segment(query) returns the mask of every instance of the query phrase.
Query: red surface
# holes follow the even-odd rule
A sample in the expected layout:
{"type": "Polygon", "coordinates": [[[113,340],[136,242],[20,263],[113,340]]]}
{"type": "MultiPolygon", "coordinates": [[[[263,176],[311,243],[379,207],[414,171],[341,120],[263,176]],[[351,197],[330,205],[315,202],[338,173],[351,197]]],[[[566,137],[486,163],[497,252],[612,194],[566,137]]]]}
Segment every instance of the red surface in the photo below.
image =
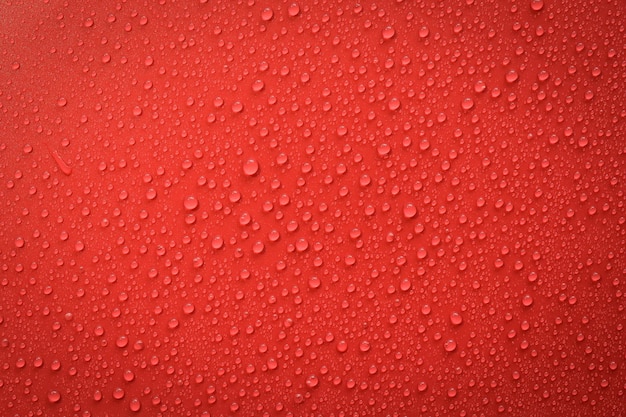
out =
{"type": "Polygon", "coordinates": [[[626,178],[625,103],[626,57],[625,2],[617,1],[297,1],[30,1],[3,0],[0,6],[0,411],[1,416],[235,415],[248,416],[496,416],[623,416],[626,384],[624,191],[626,178]]]}

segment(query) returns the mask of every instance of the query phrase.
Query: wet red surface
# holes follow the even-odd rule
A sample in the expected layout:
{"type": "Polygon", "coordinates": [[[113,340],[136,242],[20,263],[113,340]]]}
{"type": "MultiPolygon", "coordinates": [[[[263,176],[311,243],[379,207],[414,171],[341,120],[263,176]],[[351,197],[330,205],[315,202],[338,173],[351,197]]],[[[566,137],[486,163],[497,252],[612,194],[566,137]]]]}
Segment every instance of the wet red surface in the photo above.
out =
{"type": "Polygon", "coordinates": [[[240,416],[622,416],[626,386],[624,185],[626,180],[625,134],[626,6],[621,1],[363,1],[84,1],[3,1],[0,7],[0,412],[3,416],[117,416],[121,415],[240,416]]]}

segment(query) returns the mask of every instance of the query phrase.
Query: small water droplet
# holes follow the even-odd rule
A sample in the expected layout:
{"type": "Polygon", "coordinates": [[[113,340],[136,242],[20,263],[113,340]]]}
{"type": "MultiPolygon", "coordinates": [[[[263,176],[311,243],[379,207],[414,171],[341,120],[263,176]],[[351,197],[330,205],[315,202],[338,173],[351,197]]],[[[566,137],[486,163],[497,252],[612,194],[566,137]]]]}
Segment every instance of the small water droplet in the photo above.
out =
{"type": "Polygon", "coordinates": [[[505,78],[508,83],[512,83],[518,80],[519,76],[516,70],[511,70],[509,71],[508,71],[505,78]]]}
{"type": "Polygon", "coordinates": [[[446,352],[453,352],[457,347],[457,342],[452,339],[448,339],[444,344],[444,348],[446,352]]]}
{"type": "Polygon", "coordinates": [[[184,208],[189,211],[195,210],[199,205],[199,203],[198,199],[194,196],[187,196],[184,201],[184,208]]]}
{"type": "Polygon", "coordinates": [[[531,306],[533,303],[533,299],[531,295],[525,294],[522,299],[522,304],[527,307],[531,306]]]}
{"type": "Polygon", "coordinates": [[[257,174],[259,170],[259,164],[257,160],[255,159],[249,159],[244,163],[243,168],[244,174],[248,176],[253,176],[257,174]]]}
{"type": "Polygon", "coordinates": [[[116,388],[115,388],[112,395],[114,399],[119,400],[123,399],[125,395],[125,391],[122,388],[118,387],[116,388]]]}
{"type": "Polygon", "coordinates": [[[342,353],[346,352],[348,348],[348,343],[344,340],[342,340],[337,343],[336,348],[338,352],[342,353]]]}
{"type": "Polygon", "coordinates": [[[56,403],[60,401],[61,399],[61,394],[56,390],[51,390],[48,394],[48,399],[50,403],[56,403]]]}
{"type": "Polygon", "coordinates": [[[317,276],[313,276],[309,278],[308,284],[311,289],[315,289],[320,287],[321,283],[321,281],[317,276]]]}
{"type": "Polygon", "coordinates": [[[300,12],[300,6],[296,3],[292,3],[288,8],[288,12],[289,16],[293,17],[297,16],[300,12]]]}
{"type": "Polygon", "coordinates": [[[400,108],[401,104],[400,100],[398,98],[394,97],[390,99],[388,106],[390,110],[394,111],[400,108]]]}
{"type": "Polygon", "coordinates": [[[474,107],[474,103],[472,99],[472,98],[467,97],[469,98],[464,98],[462,102],[462,108],[465,110],[469,110],[473,108],[474,107]]]}
{"type": "Polygon", "coordinates": [[[530,5],[532,10],[535,11],[539,11],[543,9],[544,5],[544,0],[531,0],[531,4],[530,5]]]}
{"type": "Polygon", "coordinates": [[[387,27],[383,29],[382,35],[385,40],[388,40],[394,37],[395,33],[394,27],[388,26],[387,27]]]}
{"type": "Polygon", "coordinates": [[[273,19],[274,13],[272,9],[268,7],[267,7],[262,11],[261,16],[262,20],[265,21],[269,21],[273,19]]]}
{"type": "Polygon", "coordinates": [[[371,346],[369,341],[362,341],[359,345],[359,350],[362,352],[366,352],[370,350],[371,346]]]}
{"type": "Polygon", "coordinates": [[[131,411],[135,412],[139,412],[141,409],[141,403],[139,399],[135,398],[133,398],[130,402],[129,407],[131,411]]]}
{"type": "Polygon", "coordinates": [[[404,206],[403,210],[403,214],[406,219],[410,219],[415,217],[417,214],[417,209],[414,204],[408,203],[404,206]]]}
{"type": "Polygon", "coordinates": [[[255,92],[259,92],[263,90],[265,85],[263,81],[259,79],[258,79],[254,81],[252,85],[252,90],[255,92]]]}

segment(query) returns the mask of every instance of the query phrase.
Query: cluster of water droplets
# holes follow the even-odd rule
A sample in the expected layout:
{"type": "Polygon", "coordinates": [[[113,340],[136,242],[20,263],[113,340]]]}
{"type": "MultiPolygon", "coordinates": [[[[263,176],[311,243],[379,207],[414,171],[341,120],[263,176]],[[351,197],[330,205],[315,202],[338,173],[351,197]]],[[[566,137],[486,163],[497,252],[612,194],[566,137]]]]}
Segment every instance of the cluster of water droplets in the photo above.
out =
{"type": "Polygon", "coordinates": [[[0,38],[0,269],[0,408],[9,415],[87,415],[138,413],[149,415],[512,415],[533,414],[621,416],[624,386],[624,172],[624,6],[615,1],[439,2],[339,2],[175,1],[72,4],[53,1],[0,5],[5,21],[0,38]]]}

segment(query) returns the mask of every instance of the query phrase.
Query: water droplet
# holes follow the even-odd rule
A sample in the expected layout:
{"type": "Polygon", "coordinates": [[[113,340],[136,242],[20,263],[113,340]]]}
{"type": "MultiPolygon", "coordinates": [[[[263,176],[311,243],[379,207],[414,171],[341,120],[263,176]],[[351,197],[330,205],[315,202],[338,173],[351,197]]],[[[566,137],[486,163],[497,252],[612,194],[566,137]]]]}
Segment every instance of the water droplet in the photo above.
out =
{"type": "Polygon", "coordinates": [[[380,144],[377,149],[379,156],[383,157],[384,156],[388,155],[391,151],[391,147],[389,144],[385,143],[381,144],[380,144]]]}
{"type": "Polygon", "coordinates": [[[506,80],[508,83],[512,83],[518,80],[519,76],[516,70],[511,70],[507,72],[506,76],[506,80]]]}
{"type": "Polygon", "coordinates": [[[129,407],[131,411],[135,412],[139,412],[141,409],[141,403],[139,399],[135,398],[133,398],[130,402],[129,407]]]}
{"type": "Polygon", "coordinates": [[[399,99],[395,97],[393,97],[389,102],[388,106],[390,110],[394,111],[400,108],[401,104],[401,103],[399,99]]]}
{"type": "Polygon", "coordinates": [[[239,102],[241,101],[237,101],[232,104],[231,108],[234,113],[238,113],[242,112],[243,108],[244,108],[243,103],[239,102]]]}
{"type": "Polygon", "coordinates": [[[61,399],[61,394],[56,390],[50,390],[48,394],[48,401],[51,403],[56,403],[60,401],[61,399]]]}
{"type": "Polygon", "coordinates": [[[531,9],[534,11],[539,11],[543,9],[544,5],[544,0],[531,0],[531,9]]]}
{"type": "Polygon", "coordinates": [[[116,343],[117,347],[122,348],[126,347],[128,344],[128,338],[125,336],[121,336],[117,339],[116,343]]]}
{"type": "Polygon", "coordinates": [[[218,235],[213,238],[211,243],[211,247],[216,250],[222,248],[224,243],[224,241],[222,237],[218,235]]]}
{"type": "Polygon", "coordinates": [[[533,303],[533,297],[527,294],[523,296],[522,300],[522,304],[527,307],[531,306],[533,303]]]}
{"type": "Polygon", "coordinates": [[[259,92],[263,90],[265,85],[263,81],[259,79],[258,79],[254,81],[252,85],[252,90],[255,92],[259,92]]]}
{"type": "Polygon", "coordinates": [[[382,35],[385,40],[388,40],[394,37],[395,35],[395,31],[393,27],[389,26],[387,26],[387,27],[383,29],[382,35]]]}
{"type": "Polygon", "coordinates": [[[474,86],[474,90],[476,93],[480,93],[486,90],[486,85],[484,81],[480,80],[479,80],[475,82],[474,86]]]}
{"type": "Polygon", "coordinates": [[[194,196],[187,196],[184,200],[184,208],[189,211],[195,210],[199,206],[199,202],[197,198],[194,196]]]}
{"type": "Polygon", "coordinates": [[[274,13],[272,9],[268,7],[264,9],[263,8],[261,15],[262,20],[265,21],[269,21],[273,19],[274,13]]]}
{"type": "Polygon", "coordinates": [[[268,369],[273,370],[277,368],[278,367],[278,363],[276,359],[274,358],[270,358],[269,360],[268,358],[267,365],[268,369]]]}
{"type": "Polygon", "coordinates": [[[462,108],[465,110],[469,110],[473,108],[474,107],[474,103],[472,99],[468,97],[469,98],[464,98],[462,102],[462,108]]]}
{"type": "Polygon", "coordinates": [[[259,164],[257,160],[255,159],[249,159],[244,163],[243,168],[244,174],[248,176],[253,176],[257,174],[259,170],[259,164]]]}
{"type": "Polygon", "coordinates": [[[119,400],[123,399],[125,395],[125,391],[122,388],[118,387],[116,388],[115,388],[112,395],[114,399],[119,400]]]}
{"type": "Polygon", "coordinates": [[[319,380],[317,376],[313,375],[309,375],[306,380],[306,384],[309,388],[313,388],[317,386],[319,384],[319,380]]]}
{"type": "Polygon", "coordinates": [[[452,312],[450,316],[450,320],[453,325],[460,325],[463,321],[462,316],[457,312],[452,312]]]}
{"type": "Polygon", "coordinates": [[[346,352],[348,348],[348,343],[344,340],[342,340],[337,343],[336,348],[338,352],[342,353],[346,352]]]}
{"type": "Polygon", "coordinates": [[[313,276],[309,278],[308,284],[311,289],[315,289],[320,287],[321,283],[321,281],[317,276],[313,276]]]}
{"type": "Polygon", "coordinates": [[[124,371],[124,380],[127,382],[131,382],[135,379],[135,375],[133,371],[128,369],[124,371]]]}
{"type": "Polygon", "coordinates": [[[288,12],[289,16],[293,17],[297,16],[300,12],[300,6],[296,3],[292,3],[288,8],[288,12]]]}
{"type": "Polygon", "coordinates": [[[252,246],[253,253],[258,254],[264,252],[265,246],[262,242],[258,241],[254,243],[253,248],[252,246]]]}
{"type": "Polygon", "coordinates": [[[403,214],[406,219],[410,219],[415,217],[417,214],[417,208],[412,203],[408,203],[404,206],[403,210],[403,214]]]}
{"type": "Polygon", "coordinates": [[[446,352],[451,352],[455,351],[457,347],[457,342],[452,339],[448,339],[444,344],[444,348],[446,352]]]}
{"type": "Polygon", "coordinates": [[[359,345],[359,350],[362,352],[366,352],[370,350],[371,346],[369,341],[361,341],[361,343],[359,345]]]}

